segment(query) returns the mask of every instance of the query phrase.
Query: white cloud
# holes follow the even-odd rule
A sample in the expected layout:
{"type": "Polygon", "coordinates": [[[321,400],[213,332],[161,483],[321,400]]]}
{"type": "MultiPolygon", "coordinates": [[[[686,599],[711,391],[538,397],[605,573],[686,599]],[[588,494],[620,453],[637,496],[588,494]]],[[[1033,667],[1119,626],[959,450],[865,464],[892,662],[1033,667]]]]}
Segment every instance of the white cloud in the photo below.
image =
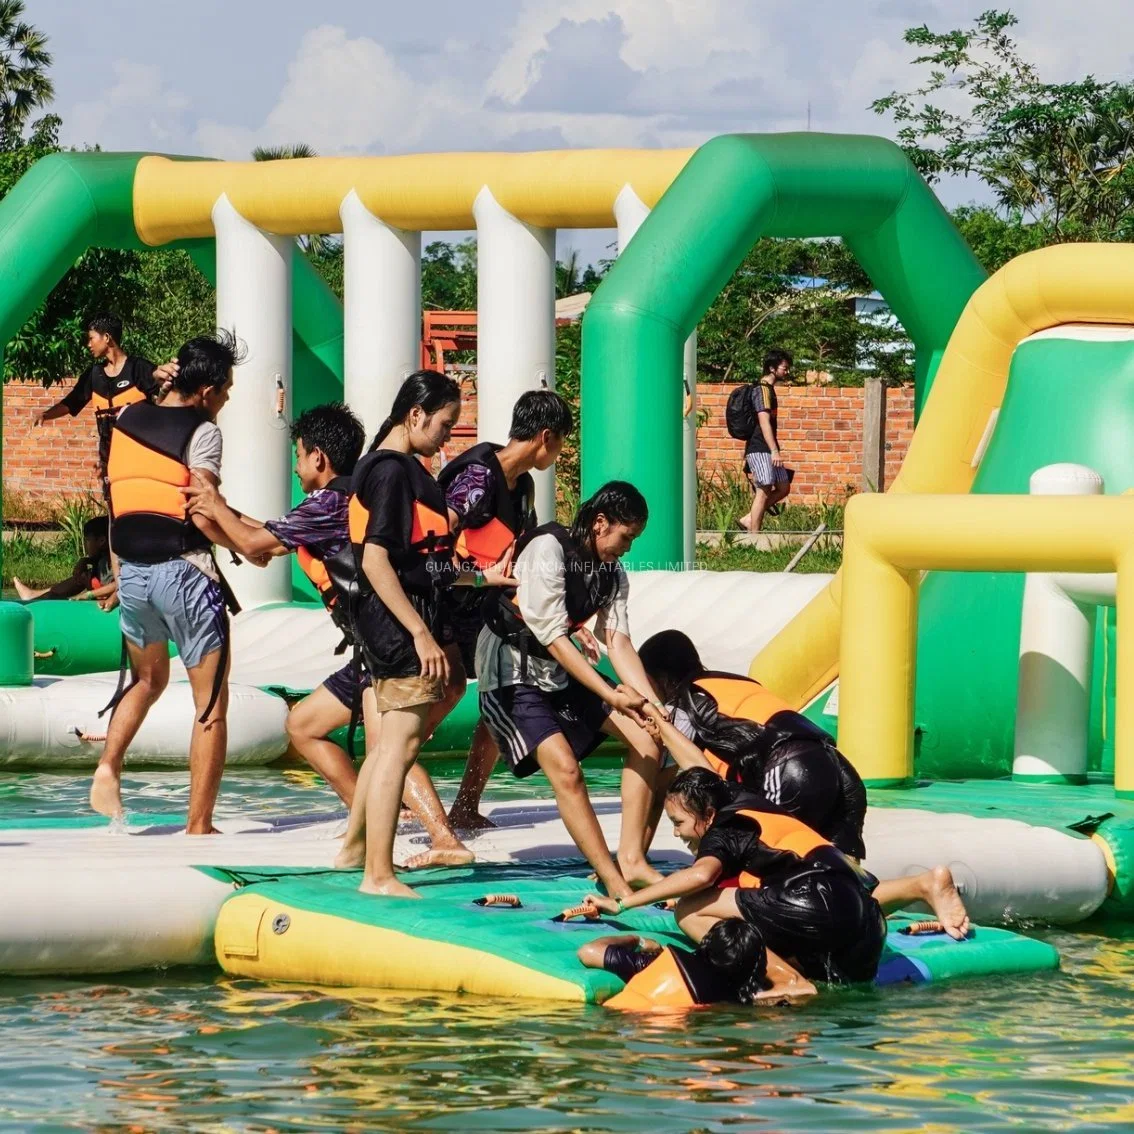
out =
{"type": "Polygon", "coordinates": [[[64,118],[64,141],[69,144],[86,145],[97,143],[104,149],[168,149],[183,136],[183,122],[191,102],[185,95],[165,82],[163,68],[150,64],[137,64],[118,59],[109,65],[111,80],[107,86],[96,82],[93,87],[102,91],[101,97],[81,102],[69,109],[64,118]]]}

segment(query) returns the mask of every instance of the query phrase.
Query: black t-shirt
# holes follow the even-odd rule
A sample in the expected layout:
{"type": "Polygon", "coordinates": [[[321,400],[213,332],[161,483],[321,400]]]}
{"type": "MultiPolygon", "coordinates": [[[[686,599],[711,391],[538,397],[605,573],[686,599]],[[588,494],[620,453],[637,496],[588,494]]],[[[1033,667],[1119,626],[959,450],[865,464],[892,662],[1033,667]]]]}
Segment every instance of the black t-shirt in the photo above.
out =
{"type": "Polygon", "coordinates": [[[127,356],[120,373],[113,377],[106,374],[105,366],[101,363],[92,364],[80,377],[76,384],[60,401],[66,406],[71,416],[75,416],[85,408],[96,393],[111,402],[132,386],[136,387],[152,400],[159,387],[153,376],[154,364],[143,357],[127,356]]]}
{"type": "Polygon", "coordinates": [[[801,868],[803,861],[794,851],[776,849],[763,842],[760,822],[753,817],[739,813],[739,809],[768,810],[762,798],[740,789],[735,789],[732,803],[717,814],[711,826],[702,839],[697,854],[697,860],[708,857],[716,858],[722,865],[722,879],[734,879],[744,872],[758,877],[765,883],[787,877],[801,868]]]}
{"type": "MultiPolygon", "coordinates": [[[[695,1003],[702,1005],[737,1000],[736,992],[725,977],[713,966],[693,951],[667,945],[668,950],[673,953],[695,1003]]],[[[606,946],[603,968],[627,982],[650,966],[661,954],[650,952],[644,952],[630,946],[614,944],[606,946]]]]}
{"type": "Polygon", "coordinates": [[[751,391],[756,427],[746,445],[745,454],[756,452],[770,453],[770,448],[765,440],[758,415],[763,411],[769,413],[772,435],[778,441],[777,427],[778,421],[778,399],[774,385],[761,381],[752,384],[751,391]]]}

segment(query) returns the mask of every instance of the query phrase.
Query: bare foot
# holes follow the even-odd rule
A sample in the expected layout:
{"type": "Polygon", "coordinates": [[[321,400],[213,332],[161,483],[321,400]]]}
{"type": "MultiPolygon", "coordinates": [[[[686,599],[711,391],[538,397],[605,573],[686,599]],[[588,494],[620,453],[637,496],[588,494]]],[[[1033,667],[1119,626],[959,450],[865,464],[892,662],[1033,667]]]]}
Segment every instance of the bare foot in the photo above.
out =
{"type": "Polygon", "coordinates": [[[477,832],[487,830],[496,829],[497,825],[492,820],[476,811],[462,811],[455,807],[449,813],[448,820],[451,827],[464,831],[477,832]]]}
{"type": "Polygon", "coordinates": [[[194,836],[221,834],[222,832],[210,823],[203,829],[196,829],[189,827],[186,828],[186,834],[194,836]]]}
{"type": "Polygon", "coordinates": [[[662,880],[663,874],[651,865],[643,858],[638,862],[631,864],[626,864],[619,860],[618,864],[620,872],[625,880],[633,890],[641,889],[662,880]]]}
{"type": "Polygon", "coordinates": [[[391,878],[370,883],[365,877],[359,887],[359,892],[379,896],[384,896],[419,899],[421,896],[413,889],[395,878],[391,878]]]}
{"type": "Polygon", "coordinates": [[[466,865],[475,861],[475,854],[462,845],[453,847],[433,848],[428,851],[411,856],[406,862],[402,869],[410,871],[431,867],[453,867],[466,865]]]}
{"type": "Polygon", "coordinates": [[[333,864],[334,868],[348,870],[361,869],[365,862],[365,846],[357,847],[344,845],[336,857],[333,864]]]}
{"type": "Polygon", "coordinates": [[[750,530],[751,521],[749,516],[746,515],[738,518],[738,525],[743,529],[747,531],[750,530]]]}
{"type": "Polygon", "coordinates": [[[95,812],[111,818],[122,817],[123,809],[119,776],[108,766],[101,764],[96,769],[93,776],[89,796],[89,804],[95,812]]]}
{"type": "Polygon", "coordinates": [[[924,899],[931,908],[947,933],[954,938],[960,940],[966,937],[970,929],[970,920],[950,869],[945,866],[937,866],[923,875],[924,899]]]}
{"type": "Polygon", "coordinates": [[[12,584],[17,593],[18,597],[23,601],[27,601],[35,596],[36,592],[21,581],[17,577],[13,577],[12,584]]]}

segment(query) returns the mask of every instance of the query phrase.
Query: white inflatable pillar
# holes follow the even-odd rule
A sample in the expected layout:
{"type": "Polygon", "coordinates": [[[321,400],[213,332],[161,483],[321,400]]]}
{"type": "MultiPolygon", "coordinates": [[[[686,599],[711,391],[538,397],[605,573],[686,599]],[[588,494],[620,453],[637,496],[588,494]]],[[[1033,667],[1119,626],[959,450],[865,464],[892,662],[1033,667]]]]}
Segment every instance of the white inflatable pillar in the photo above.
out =
{"type": "MultiPolygon", "coordinates": [[[[692,569],[695,563],[697,490],[697,337],[695,331],[686,341],[684,352],[683,375],[687,396],[683,404],[687,409],[683,419],[683,467],[682,471],[683,521],[683,556],[685,569],[692,569]]],[[[623,251],[650,211],[628,183],[620,190],[614,205],[619,255],[623,251]]]]}
{"type": "MultiPolygon", "coordinates": [[[[211,210],[216,237],[217,325],[233,331],[246,348],[246,359],[235,370],[231,395],[218,420],[224,439],[222,474],[225,497],[238,510],[261,520],[273,519],[290,509],[292,454],[289,432],[291,409],[292,361],[291,278],[294,237],[269,235],[244,220],[223,194],[211,210]]],[[[275,559],[264,569],[247,563],[235,566],[223,554],[220,566],[242,606],[249,607],[267,603],[291,601],[292,593],[290,565],[287,557],[275,559]]]]}
{"type": "MultiPolygon", "coordinates": [[[[478,315],[477,360],[478,440],[505,443],[509,431],[514,403],[525,391],[542,388],[555,389],[555,231],[525,224],[501,207],[487,187],[483,187],[474,202],[473,212],[477,227],[478,315]]],[[[534,474],[536,486],[536,511],[541,523],[555,518],[555,482],[553,469],[534,474]]]]}
{"type": "Polygon", "coordinates": [[[420,367],[420,345],[422,329],[420,282],[421,233],[405,231],[389,226],[370,212],[352,189],[340,206],[344,245],[344,399],[365,423],[368,441],[388,414],[403,379],[420,367]]]}
{"type": "MultiPolygon", "coordinates": [[[[1076,602],[1060,584],[1061,575],[1030,573],[1026,576],[1023,601],[1013,779],[1036,782],[1086,782],[1096,609],[1093,604],[1076,602]]],[[[1078,464],[1054,464],[1037,470],[1030,479],[1030,493],[1044,495],[1098,495],[1105,489],[1100,474],[1078,464]]]]}

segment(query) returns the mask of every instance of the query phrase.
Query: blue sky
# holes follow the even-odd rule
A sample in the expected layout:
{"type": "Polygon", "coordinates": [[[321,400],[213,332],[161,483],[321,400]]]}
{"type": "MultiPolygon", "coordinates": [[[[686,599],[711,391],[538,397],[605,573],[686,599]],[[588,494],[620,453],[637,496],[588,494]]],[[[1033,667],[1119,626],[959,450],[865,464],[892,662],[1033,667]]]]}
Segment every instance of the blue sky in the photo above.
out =
{"type": "MultiPolygon", "coordinates": [[[[911,50],[900,41],[903,28],[923,21],[940,30],[962,25],[992,0],[920,0],[570,0],[435,0],[415,5],[399,0],[197,0],[182,4],[150,0],[32,0],[28,16],[50,36],[59,112],[68,144],[243,158],[256,143],[306,141],[324,154],[612,146],[693,146],[720,132],[803,129],[809,103],[813,130],[887,133],[888,123],[867,111],[871,100],[912,79],[911,50]]],[[[1134,46],[1120,0],[1003,0],[1022,19],[1017,35],[1046,78],[1130,76],[1134,71],[1134,46]]],[[[559,246],[578,246],[589,260],[600,255],[611,234],[563,234],[559,246]]],[[[974,191],[960,184],[942,190],[948,203],[969,199],[974,191]]]]}

